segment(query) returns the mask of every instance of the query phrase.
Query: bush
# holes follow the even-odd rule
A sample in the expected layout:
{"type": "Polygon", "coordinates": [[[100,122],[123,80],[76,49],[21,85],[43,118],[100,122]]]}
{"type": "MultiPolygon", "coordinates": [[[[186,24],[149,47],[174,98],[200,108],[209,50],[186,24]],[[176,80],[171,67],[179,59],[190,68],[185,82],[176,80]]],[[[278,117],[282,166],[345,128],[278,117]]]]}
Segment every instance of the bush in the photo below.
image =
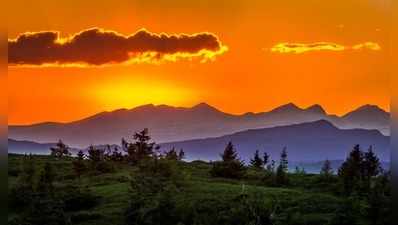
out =
{"type": "Polygon", "coordinates": [[[65,211],[77,211],[90,209],[94,207],[99,204],[99,196],[94,195],[92,192],[87,189],[80,190],[78,189],[72,189],[74,190],[65,191],[63,198],[65,206],[65,211]]]}
{"type": "Polygon", "coordinates": [[[242,163],[238,160],[233,160],[231,161],[221,161],[213,163],[213,166],[210,172],[210,174],[214,177],[222,177],[226,178],[239,179],[243,177],[245,173],[245,169],[242,163]]]}

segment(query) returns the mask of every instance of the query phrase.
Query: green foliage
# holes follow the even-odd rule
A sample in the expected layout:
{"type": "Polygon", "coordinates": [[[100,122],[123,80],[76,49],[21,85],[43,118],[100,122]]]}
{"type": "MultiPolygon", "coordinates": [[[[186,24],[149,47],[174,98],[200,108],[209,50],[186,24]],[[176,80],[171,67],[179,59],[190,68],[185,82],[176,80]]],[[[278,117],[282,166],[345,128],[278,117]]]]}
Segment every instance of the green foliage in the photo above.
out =
{"type": "Polygon", "coordinates": [[[128,165],[121,161],[117,162],[105,156],[103,161],[114,166],[114,174],[100,173],[93,177],[91,172],[83,173],[78,185],[74,165],[75,159],[66,157],[56,160],[52,157],[44,156],[18,156],[10,155],[9,160],[9,168],[18,170],[18,177],[9,175],[9,224],[46,224],[48,220],[53,224],[62,224],[107,225],[111,224],[202,225],[212,224],[223,225],[262,224],[285,225],[316,225],[339,224],[378,225],[391,223],[391,179],[389,173],[383,173],[371,178],[369,193],[355,196],[352,194],[348,201],[336,191],[343,184],[338,182],[339,176],[331,175],[330,181],[324,181],[321,175],[286,173],[289,182],[288,186],[279,187],[276,183],[276,169],[257,170],[250,168],[244,170],[243,174],[240,178],[214,177],[209,173],[213,170],[213,164],[202,161],[187,162],[175,160],[168,160],[164,157],[149,157],[132,166],[128,165]],[[54,191],[38,191],[40,177],[49,177],[43,173],[48,162],[58,174],[52,179],[41,179],[47,183],[52,183],[54,191]],[[27,178],[26,174],[35,174],[27,178]]]}
{"type": "Polygon", "coordinates": [[[82,175],[86,170],[87,169],[84,160],[84,155],[83,151],[80,150],[77,155],[77,157],[73,162],[73,169],[76,176],[79,179],[79,181],[82,175]]]}
{"type": "Polygon", "coordinates": [[[345,195],[350,195],[354,193],[365,194],[369,192],[372,187],[371,186],[372,183],[371,180],[382,172],[381,166],[379,160],[373,151],[371,146],[366,153],[362,152],[359,145],[355,145],[346,160],[339,169],[338,174],[343,183],[343,187],[345,195]]]}
{"type": "Polygon", "coordinates": [[[229,142],[226,147],[222,155],[221,154],[222,160],[223,161],[218,161],[213,163],[210,173],[213,177],[217,177],[232,178],[239,179],[243,177],[246,169],[244,166],[243,162],[239,159],[236,151],[234,148],[233,143],[229,142]]]}
{"type": "Polygon", "coordinates": [[[164,157],[169,160],[182,160],[184,158],[185,154],[183,150],[181,148],[178,153],[174,147],[168,151],[166,151],[164,157]]]}

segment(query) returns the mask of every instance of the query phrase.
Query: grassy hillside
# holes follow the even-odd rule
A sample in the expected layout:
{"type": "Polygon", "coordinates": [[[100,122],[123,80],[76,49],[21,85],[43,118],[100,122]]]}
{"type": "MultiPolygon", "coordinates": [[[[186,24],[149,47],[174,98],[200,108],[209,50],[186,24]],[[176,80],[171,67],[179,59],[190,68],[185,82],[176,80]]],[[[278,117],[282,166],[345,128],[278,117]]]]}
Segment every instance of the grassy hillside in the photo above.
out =
{"type": "MultiPolygon", "coordinates": [[[[345,203],[346,198],[341,195],[338,182],[326,183],[320,182],[319,175],[289,174],[290,184],[282,187],[274,187],[266,182],[261,171],[249,170],[243,178],[238,179],[215,178],[210,176],[211,165],[205,162],[195,161],[190,163],[182,162],[177,162],[178,172],[184,175],[184,186],[183,191],[174,192],[173,200],[180,210],[187,210],[194,207],[196,211],[212,211],[216,212],[233,203],[239,196],[246,195],[258,200],[263,200],[271,213],[273,224],[294,224],[312,224],[329,224],[345,203]],[[199,207],[209,207],[209,209],[203,209],[199,207]]],[[[94,205],[83,209],[67,211],[67,216],[72,219],[72,224],[91,225],[119,225],[126,224],[126,211],[134,200],[134,190],[132,190],[131,181],[137,172],[137,167],[122,163],[112,163],[113,171],[105,173],[88,172],[84,174],[79,181],[74,174],[72,159],[67,157],[59,160],[49,156],[34,156],[33,159],[37,168],[43,168],[46,163],[50,162],[55,167],[56,177],[54,185],[57,191],[69,186],[87,189],[96,200],[94,205]]],[[[17,184],[18,176],[21,172],[21,163],[23,156],[19,155],[9,155],[9,172],[8,181],[10,192],[17,184]]],[[[24,216],[23,207],[10,204],[9,220],[24,216]]],[[[203,215],[203,219],[211,219],[203,215]]],[[[207,224],[206,220],[200,224],[207,224]]]]}

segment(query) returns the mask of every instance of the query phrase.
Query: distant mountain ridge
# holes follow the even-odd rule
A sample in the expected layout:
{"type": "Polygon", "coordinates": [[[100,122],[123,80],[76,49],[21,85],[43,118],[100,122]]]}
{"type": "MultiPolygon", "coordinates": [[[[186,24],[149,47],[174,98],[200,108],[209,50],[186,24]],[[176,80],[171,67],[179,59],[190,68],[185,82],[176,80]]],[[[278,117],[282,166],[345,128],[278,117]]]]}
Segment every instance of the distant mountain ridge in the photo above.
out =
{"type": "Polygon", "coordinates": [[[287,149],[289,159],[296,162],[313,161],[319,161],[328,159],[337,160],[344,160],[354,145],[359,144],[366,151],[371,145],[375,152],[382,161],[390,161],[390,146],[389,137],[383,135],[377,130],[355,129],[339,129],[330,122],[325,120],[318,120],[320,121],[310,122],[299,124],[274,127],[270,128],[252,129],[218,137],[189,140],[178,142],[165,143],[161,144],[161,148],[168,149],[174,147],[178,149],[184,149],[189,160],[194,160],[198,159],[205,160],[217,160],[227,144],[230,140],[235,145],[240,157],[248,163],[255,150],[266,151],[275,161],[279,160],[280,153],[285,146],[287,149]]]}
{"type": "MultiPolygon", "coordinates": [[[[309,162],[319,162],[326,159],[335,160],[344,160],[354,145],[360,144],[364,151],[371,145],[376,153],[383,162],[390,162],[390,148],[389,137],[382,135],[378,130],[352,129],[339,129],[330,122],[325,120],[319,120],[319,121],[268,128],[246,130],[218,137],[189,140],[177,142],[160,143],[161,151],[169,150],[174,147],[178,149],[182,148],[186,153],[186,160],[204,160],[208,161],[213,160],[218,160],[227,143],[230,141],[234,144],[241,158],[248,163],[255,150],[265,151],[271,155],[272,159],[278,161],[281,150],[286,146],[290,162],[301,162],[306,164],[306,168],[310,168],[309,162]]],[[[10,139],[8,153],[20,153],[49,154],[49,148],[55,145],[55,143],[46,143],[42,144],[28,141],[18,141],[10,139]]],[[[76,153],[79,149],[72,147],[72,152],[76,153]]],[[[87,153],[87,145],[81,149],[87,153]]],[[[120,146],[112,145],[112,150],[116,147],[120,149],[120,146]]],[[[105,150],[106,146],[96,146],[105,150]]]]}
{"type": "Polygon", "coordinates": [[[80,147],[85,147],[91,144],[119,144],[122,137],[130,137],[135,132],[148,127],[153,138],[159,142],[172,142],[200,138],[215,137],[225,135],[244,130],[280,126],[315,121],[323,119],[329,121],[338,127],[347,129],[352,128],[376,129],[389,136],[389,113],[375,106],[367,105],[361,107],[340,117],[326,114],[325,110],[317,104],[304,109],[299,107],[292,103],[286,104],[267,112],[253,113],[247,113],[240,115],[227,114],[205,103],[201,103],[190,108],[148,104],[130,109],[120,109],[109,112],[102,112],[81,120],[68,123],[57,123],[51,122],[22,126],[9,126],[8,132],[9,138],[17,140],[29,140],[39,142],[55,142],[60,139],[73,146],[80,147]]]}

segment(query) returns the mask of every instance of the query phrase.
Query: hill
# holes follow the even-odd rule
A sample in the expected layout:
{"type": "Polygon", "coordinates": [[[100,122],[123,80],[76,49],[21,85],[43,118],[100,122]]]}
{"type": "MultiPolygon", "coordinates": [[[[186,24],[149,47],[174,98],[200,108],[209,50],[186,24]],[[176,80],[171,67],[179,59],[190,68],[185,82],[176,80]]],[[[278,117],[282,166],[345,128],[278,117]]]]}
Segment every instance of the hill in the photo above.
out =
{"type": "Polygon", "coordinates": [[[354,128],[377,129],[385,134],[389,134],[389,113],[375,106],[364,106],[341,117],[326,114],[325,110],[320,105],[316,105],[303,109],[291,103],[276,108],[268,112],[254,113],[247,113],[240,115],[234,115],[222,112],[206,103],[202,103],[190,108],[175,107],[164,105],[145,105],[130,109],[121,109],[110,112],[103,112],[84,119],[68,123],[56,123],[52,122],[19,126],[9,126],[8,137],[17,140],[27,140],[46,143],[56,142],[59,138],[73,146],[82,148],[92,144],[119,144],[122,137],[129,137],[135,132],[148,127],[153,137],[157,142],[170,142],[201,138],[215,137],[225,135],[244,130],[295,124],[323,119],[327,120],[341,128],[354,128]]]}
{"type": "Polygon", "coordinates": [[[269,128],[247,130],[228,135],[212,138],[190,140],[179,142],[174,142],[161,144],[161,148],[169,148],[174,147],[183,149],[189,159],[215,160],[219,158],[219,154],[223,151],[227,143],[231,141],[235,146],[242,159],[248,162],[255,150],[265,151],[270,154],[273,159],[279,159],[279,154],[284,147],[287,147],[288,154],[290,161],[321,161],[327,159],[344,159],[354,145],[359,144],[364,148],[368,148],[371,144],[382,161],[389,161],[390,155],[390,148],[389,137],[382,135],[378,130],[352,129],[339,129],[331,123],[325,120],[320,120],[313,122],[269,128]]]}

